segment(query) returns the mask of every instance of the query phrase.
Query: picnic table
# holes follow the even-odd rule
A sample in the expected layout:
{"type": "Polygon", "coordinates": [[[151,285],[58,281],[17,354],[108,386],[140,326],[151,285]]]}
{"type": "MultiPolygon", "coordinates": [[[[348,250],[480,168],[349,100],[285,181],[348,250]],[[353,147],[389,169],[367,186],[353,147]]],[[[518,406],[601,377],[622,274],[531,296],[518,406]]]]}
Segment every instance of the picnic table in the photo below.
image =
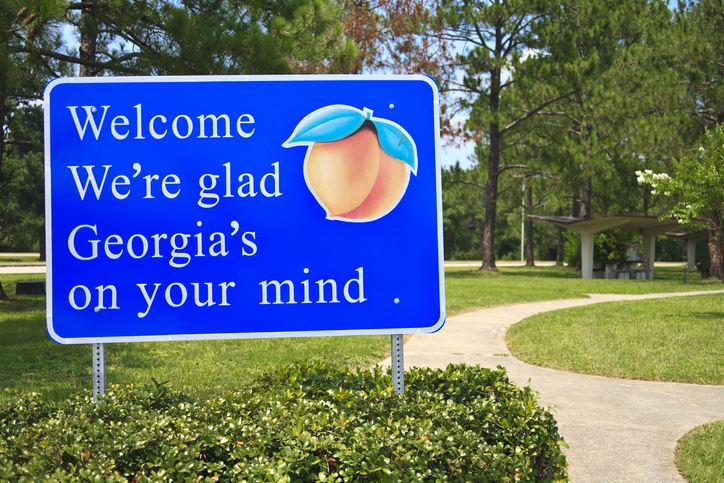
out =
{"type": "Polygon", "coordinates": [[[604,260],[594,262],[594,278],[617,279],[653,279],[652,269],[636,268],[643,262],[640,260],[604,260]]]}

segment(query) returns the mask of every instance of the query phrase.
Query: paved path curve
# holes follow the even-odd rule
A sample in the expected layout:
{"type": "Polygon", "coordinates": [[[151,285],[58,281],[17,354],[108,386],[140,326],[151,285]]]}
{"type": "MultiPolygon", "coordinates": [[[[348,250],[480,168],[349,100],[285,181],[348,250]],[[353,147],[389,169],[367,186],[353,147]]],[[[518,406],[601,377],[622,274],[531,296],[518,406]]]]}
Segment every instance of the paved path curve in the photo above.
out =
{"type": "MultiPolygon", "coordinates": [[[[494,354],[509,354],[504,338],[508,326],[541,312],[604,302],[716,293],[724,291],[637,295],[591,295],[589,299],[562,300],[486,309],[449,318],[442,330],[434,334],[414,335],[404,346],[404,367],[423,367],[444,368],[450,363],[464,363],[494,368],[498,365],[506,367],[510,378],[520,386],[529,385],[541,394],[540,403],[545,406],[556,406],[554,416],[558,422],[561,434],[570,447],[567,451],[570,477],[574,483],[665,482],[685,482],[674,465],[674,452],[678,440],[696,426],[724,418],[724,387],[638,381],[591,376],[561,372],[526,364],[510,356],[506,357],[494,354]]],[[[382,365],[391,364],[388,358],[382,365]]]]}

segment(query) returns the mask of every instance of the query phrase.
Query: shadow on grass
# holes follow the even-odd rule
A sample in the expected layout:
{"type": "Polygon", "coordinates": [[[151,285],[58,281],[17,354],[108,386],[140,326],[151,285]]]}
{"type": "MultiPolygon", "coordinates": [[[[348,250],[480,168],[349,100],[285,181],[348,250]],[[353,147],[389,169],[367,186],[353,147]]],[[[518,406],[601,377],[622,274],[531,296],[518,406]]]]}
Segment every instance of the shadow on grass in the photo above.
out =
{"type": "Polygon", "coordinates": [[[699,320],[704,319],[720,320],[724,319],[724,309],[719,312],[693,312],[682,314],[676,314],[676,316],[683,318],[690,318],[699,320]]]}
{"type": "Polygon", "coordinates": [[[39,263],[41,258],[37,257],[29,256],[20,257],[16,257],[10,256],[12,257],[0,257],[0,264],[11,263],[39,263]]]}
{"type": "MultiPolygon", "coordinates": [[[[498,272],[485,272],[467,267],[449,267],[445,269],[446,277],[459,279],[493,277],[515,277],[561,279],[581,279],[581,273],[576,271],[571,267],[547,266],[535,266],[533,267],[498,267],[498,272]]],[[[683,283],[684,277],[683,267],[664,266],[655,268],[655,281],[670,281],[683,283]]],[[[687,283],[693,285],[710,284],[722,283],[715,279],[702,279],[700,272],[687,272],[687,283]]],[[[636,280],[636,282],[651,282],[646,280],[636,280]]]]}
{"type": "Polygon", "coordinates": [[[581,278],[580,272],[575,272],[573,268],[567,267],[499,267],[497,272],[471,270],[466,267],[453,267],[446,269],[446,277],[453,278],[470,278],[493,277],[499,277],[520,276],[538,278],[558,278],[572,279],[581,278]]]}

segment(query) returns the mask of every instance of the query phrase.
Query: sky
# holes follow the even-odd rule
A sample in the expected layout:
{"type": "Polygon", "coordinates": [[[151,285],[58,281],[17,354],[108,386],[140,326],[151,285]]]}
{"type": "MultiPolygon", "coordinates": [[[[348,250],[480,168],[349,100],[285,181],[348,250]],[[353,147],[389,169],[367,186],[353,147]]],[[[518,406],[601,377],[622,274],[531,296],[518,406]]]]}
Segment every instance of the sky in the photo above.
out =
{"type": "Polygon", "coordinates": [[[448,167],[454,165],[458,160],[463,168],[468,168],[472,166],[472,162],[469,158],[474,154],[474,143],[470,142],[458,148],[451,147],[447,148],[443,146],[441,158],[441,163],[443,167],[448,167]]]}

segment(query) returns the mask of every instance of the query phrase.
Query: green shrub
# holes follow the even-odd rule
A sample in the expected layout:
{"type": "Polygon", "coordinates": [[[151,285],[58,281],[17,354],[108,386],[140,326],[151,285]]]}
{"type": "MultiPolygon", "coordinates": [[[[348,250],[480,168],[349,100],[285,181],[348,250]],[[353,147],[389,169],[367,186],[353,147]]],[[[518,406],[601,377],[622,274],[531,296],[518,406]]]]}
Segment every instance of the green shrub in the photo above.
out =
{"type": "Polygon", "coordinates": [[[581,254],[580,237],[577,233],[567,230],[563,232],[565,240],[564,245],[564,263],[571,267],[575,267],[579,263],[581,254]]]}
{"type": "Polygon", "coordinates": [[[406,394],[397,396],[391,389],[391,377],[378,368],[359,373],[329,368],[320,363],[304,363],[264,373],[248,388],[218,400],[194,402],[160,384],[138,388],[112,388],[99,405],[85,395],[61,402],[48,402],[36,394],[5,398],[0,405],[0,481],[114,482],[187,481],[299,481],[458,481],[463,482],[568,481],[565,457],[559,447],[564,444],[551,413],[537,406],[537,394],[528,387],[519,388],[509,381],[504,369],[493,370],[454,364],[445,370],[413,369],[406,373],[406,394]]]}

